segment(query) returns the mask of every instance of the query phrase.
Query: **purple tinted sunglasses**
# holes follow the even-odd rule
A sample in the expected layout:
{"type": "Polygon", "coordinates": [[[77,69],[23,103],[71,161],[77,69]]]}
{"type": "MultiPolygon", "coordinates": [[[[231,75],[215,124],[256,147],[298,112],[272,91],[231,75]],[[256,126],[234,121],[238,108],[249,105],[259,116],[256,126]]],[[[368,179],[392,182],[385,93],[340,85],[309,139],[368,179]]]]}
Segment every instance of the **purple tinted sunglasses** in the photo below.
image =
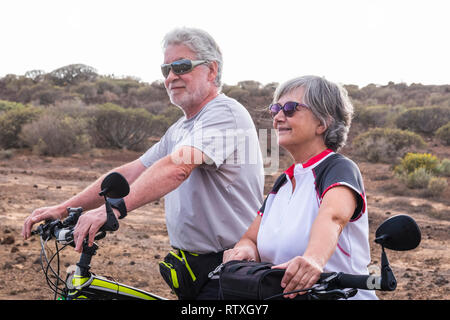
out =
{"type": "Polygon", "coordinates": [[[276,116],[280,110],[283,110],[285,116],[288,117],[292,117],[295,111],[299,110],[298,107],[302,107],[307,108],[309,107],[307,105],[291,101],[284,103],[284,106],[278,103],[270,105],[269,108],[270,113],[273,119],[276,116]]]}

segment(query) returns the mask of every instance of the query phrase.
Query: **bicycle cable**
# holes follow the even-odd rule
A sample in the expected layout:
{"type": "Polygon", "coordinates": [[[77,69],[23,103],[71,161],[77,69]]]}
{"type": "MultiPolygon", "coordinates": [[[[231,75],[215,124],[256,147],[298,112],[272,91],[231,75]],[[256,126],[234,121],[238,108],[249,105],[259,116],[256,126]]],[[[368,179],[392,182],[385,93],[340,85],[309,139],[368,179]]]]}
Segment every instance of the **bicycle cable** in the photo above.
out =
{"type": "Polygon", "coordinates": [[[284,293],[282,293],[276,294],[264,299],[265,300],[269,300],[273,299],[287,295],[295,293],[306,292],[314,289],[314,285],[313,287],[291,291],[284,293]]]}
{"type": "Polygon", "coordinates": [[[59,276],[60,268],[59,252],[63,250],[67,245],[64,245],[61,249],[56,245],[56,251],[51,257],[49,261],[46,251],[47,246],[46,246],[48,239],[44,243],[41,238],[41,267],[45,276],[47,284],[52,291],[55,295],[55,300],[58,294],[64,295],[64,289],[59,288],[59,282],[61,281],[65,286],[67,288],[65,281],[59,276]],[[52,268],[51,264],[55,257],[57,257],[57,272],[52,268]],[[49,269],[52,275],[56,278],[56,284],[51,280],[49,274],[49,269]],[[45,259],[46,265],[45,267],[43,261],[44,261],[43,256],[45,259]]]}
{"type": "Polygon", "coordinates": [[[53,260],[54,254],[50,260],[49,261],[46,251],[46,243],[48,241],[44,241],[46,242],[41,245],[43,245],[41,252],[41,265],[47,284],[52,291],[53,292],[58,292],[58,289],[55,284],[54,284],[50,278],[49,273],[49,268],[55,275],[55,273],[51,266],[51,261],[53,260]],[[45,267],[44,265],[42,257],[44,257],[47,264],[45,267]]]}
{"type": "MultiPolygon", "coordinates": [[[[60,272],[60,259],[59,255],[58,244],[56,240],[55,242],[55,246],[57,257],[57,270],[56,285],[57,289],[59,287],[59,283],[60,277],[59,278],[60,272]]],[[[55,290],[54,299],[55,301],[57,298],[57,293],[55,290]]]]}

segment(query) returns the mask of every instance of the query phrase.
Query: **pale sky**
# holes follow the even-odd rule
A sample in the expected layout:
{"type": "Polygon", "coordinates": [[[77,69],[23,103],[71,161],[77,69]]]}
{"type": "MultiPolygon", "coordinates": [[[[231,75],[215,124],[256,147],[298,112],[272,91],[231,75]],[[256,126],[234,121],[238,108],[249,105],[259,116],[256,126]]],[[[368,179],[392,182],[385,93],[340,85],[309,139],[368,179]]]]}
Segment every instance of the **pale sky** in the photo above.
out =
{"type": "Polygon", "coordinates": [[[231,85],[243,80],[255,80],[262,83],[281,82],[297,76],[310,74],[322,76],[339,83],[363,86],[372,83],[384,85],[390,81],[429,84],[450,84],[450,0],[260,0],[194,0],[190,1],[170,0],[0,0],[0,78],[9,73],[21,75],[30,70],[39,69],[48,72],[68,64],[81,63],[94,67],[102,75],[133,76],[150,83],[162,79],[160,68],[163,58],[161,43],[163,36],[174,27],[185,26],[204,29],[214,37],[221,48],[224,58],[223,82],[231,85]]]}

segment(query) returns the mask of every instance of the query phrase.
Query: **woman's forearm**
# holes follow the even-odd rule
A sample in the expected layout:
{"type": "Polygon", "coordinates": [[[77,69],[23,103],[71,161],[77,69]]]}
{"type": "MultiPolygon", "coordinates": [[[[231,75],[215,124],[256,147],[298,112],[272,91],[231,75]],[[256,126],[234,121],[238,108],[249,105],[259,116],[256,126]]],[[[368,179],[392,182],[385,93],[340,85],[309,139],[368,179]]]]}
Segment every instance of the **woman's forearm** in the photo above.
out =
{"type": "Polygon", "coordinates": [[[317,217],[314,222],[310,232],[310,237],[308,245],[303,256],[314,260],[317,264],[323,268],[334,252],[337,246],[340,234],[349,221],[355,210],[356,206],[356,201],[355,196],[352,190],[346,187],[336,187],[329,190],[324,197],[317,217]]]}
{"type": "Polygon", "coordinates": [[[313,225],[311,230],[309,242],[304,254],[303,257],[311,259],[314,261],[322,268],[326,265],[327,261],[330,259],[336,248],[340,234],[342,230],[342,227],[324,214],[323,217],[319,215],[313,225]]]}

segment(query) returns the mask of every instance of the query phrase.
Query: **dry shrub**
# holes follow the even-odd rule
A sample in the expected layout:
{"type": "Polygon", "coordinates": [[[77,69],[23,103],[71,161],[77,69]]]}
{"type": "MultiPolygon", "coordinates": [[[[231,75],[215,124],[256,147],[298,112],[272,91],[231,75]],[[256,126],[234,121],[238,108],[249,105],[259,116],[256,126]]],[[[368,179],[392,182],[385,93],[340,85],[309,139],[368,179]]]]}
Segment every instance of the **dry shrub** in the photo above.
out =
{"type": "Polygon", "coordinates": [[[63,156],[86,151],[90,148],[90,138],[86,131],[86,122],[81,119],[77,119],[67,116],[44,113],[39,119],[28,124],[23,127],[20,137],[27,145],[33,148],[33,151],[40,155],[57,156],[63,156]]]}
{"type": "Polygon", "coordinates": [[[14,153],[12,149],[5,150],[1,149],[0,150],[0,159],[10,159],[12,158],[14,153]]]}
{"type": "Polygon", "coordinates": [[[450,159],[446,158],[445,158],[437,165],[436,170],[439,176],[450,176],[450,159]]]}
{"type": "Polygon", "coordinates": [[[432,197],[439,197],[445,190],[448,186],[447,180],[446,178],[438,177],[433,177],[429,180],[426,191],[426,195],[432,197]]]}
{"type": "Polygon", "coordinates": [[[19,104],[16,104],[21,106],[12,108],[0,114],[0,147],[5,149],[12,148],[20,147],[20,143],[19,134],[25,124],[30,122],[37,118],[40,114],[41,110],[35,107],[24,106],[19,104]]]}
{"type": "Polygon", "coordinates": [[[385,128],[374,128],[357,136],[353,142],[354,149],[356,154],[363,157],[371,162],[384,162],[388,163],[403,155],[406,151],[416,148],[421,148],[425,146],[424,140],[418,135],[412,132],[404,130],[385,128]]]}
{"type": "Polygon", "coordinates": [[[415,189],[417,188],[422,189],[427,187],[430,181],[433,177],[433,175],[423,167],[421,167],[403,177],[405,177],[405,181],[408,188],[415,189]]]}
{"type": "Polygon", "coordinates": [[[148,146],[148,139],[153,136],[162,136],[168,127],[168,123],[167,118],[161,115],[157,116],[153,115],[144,109],[124,108],[111,103],[107,103],[99,106],[90,111],[91,125],[91,135],[96,146],[103,148],[124,148],[132,150],[145,150],[148,146]]]}
{"type": "Polygon", "coordinates": [[[446,170],[450,170],[450,162],[447,158],[441,161],[434,155],[426,153],[422,154],[416,153],[408,153],[394,169],[396,176],[405,183],[408,188],[413,189],[423,189],[423,195],[429,197],[437,197],[441,195],[448,186],[447,179],[445,178],[435,176],[437,175],[446,175],[446,170]]]}
{"type": "Polygon", "coordinates": [[[355,117],[354,121],[360,123],[366,127],[390,127],[394,126],[396,117],[402,112],[404,111],[404,107],[400,106],[377,105],[373,106],[369,106],[357,108],[358,109],[355,113],[355,117]]]}
{"type": "Polygon", "coordinates": [[[412,108],[407,110],[399,115],[396,120],[396,124],[398,128],[403,129],[408,129],[416,132],[428,134],[432,134],[441,127],[450,121],[450,113],[448,107],[440,106],[435,106],[431,107],[422,107],[412,108]]]}
{"type": "Polygon", "coordinates": [[[447,124],[441,127],[436,131],[436,135],[445,145],[450,146],[450,122],[447,123],[447,124]]]}

